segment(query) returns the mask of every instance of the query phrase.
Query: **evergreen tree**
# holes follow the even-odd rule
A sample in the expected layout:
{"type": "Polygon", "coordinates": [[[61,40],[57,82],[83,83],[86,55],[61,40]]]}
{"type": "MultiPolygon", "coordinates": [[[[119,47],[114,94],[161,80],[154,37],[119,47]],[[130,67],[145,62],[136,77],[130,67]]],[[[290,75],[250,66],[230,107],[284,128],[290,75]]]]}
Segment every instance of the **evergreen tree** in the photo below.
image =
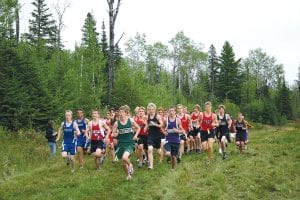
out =
{"type": "Polygon", "coordinates": [[[32,44],[36,46],[42,46],[46,45],[47,46],[52,47],[57,45],[57,28],[55,20],[52,18],[52,14],[49,12],[49,8],[47,6],[45,2],[45,0],[35,0],[31,3],[34,7],[34,9],[32,13],[31,12],[32,17],[33,18],[29,20],[29,33],[25,34],[25,37],[29,40],[30,44],[32,44]]]}
{"type": "MultiPolygon", "coordinates": [[[[108,58],[108,44],[106,32],[106,29],[104,21],[102,21],[102,25],[101,29],[102,27],[101,42],[101,49],[102,53],[107,60],[108,58]]],[[[107,70],[108,72],[108,69],[107,70]]]]}
{"type": "Polygon", "coordinates": [[[84,47],[95,48],[95,46],[97,50],[100,50],[100,45],[98,39],[99,34],[96,29],[96,21],[93,15],[89,12],[86,17],[84,25],[82,29],[83,35],[82,39],[82,43],[81,46],[84,47]]]}
{"type": "Polygon", "coordinates": [[[208,52],[208,70],[209,86],[209,90],[211,98],[213,99],[215,95],[215,90],[217,81],[218,73],[219,64],[217,55],[216,50],[214,46],[215,45],[211,45],[208,52]]]}
{"type": "Polygon", "coordinates": [[[1,1],[0,2],[0,40],[3,39],[13,39],[14,37],[14,31],[13,24],[15,21],[15,11],[17,8],[18,1],[16,0],[3,0],[1,1]]]}
{"type": "Polygon", "coordinates": [[[282,86],[280,90],[279,91],[279,102],[278,109],[280,113],[281,116],[286,116],[287,119],[292,119],[293,115],[293,112],[291,104],[290,94],[290,90],[286,86],[285,80],[283,80],[282,86]]]}
{"type": "Polygon", "coordinates": [[[220,71],[218,77],[218,95],[220,99],[226,99],[224,98],[231,100],[235,103],[238,104],[240,103],[241,95],[241,88],[242,84],[240,74],[240,60],[242,59],[235,60],[235,55],[233,51],[233,48],[227,40],[224,44],[220,57],[220,71]]]}

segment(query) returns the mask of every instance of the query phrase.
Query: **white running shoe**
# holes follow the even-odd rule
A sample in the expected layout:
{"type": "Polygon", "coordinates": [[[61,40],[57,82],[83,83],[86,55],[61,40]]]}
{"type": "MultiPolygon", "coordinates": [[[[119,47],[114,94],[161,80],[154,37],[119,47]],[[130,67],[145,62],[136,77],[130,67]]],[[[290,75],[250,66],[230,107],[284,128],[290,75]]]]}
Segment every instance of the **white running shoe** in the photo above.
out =
{"type": "Polygon", "coordinates": [[[222,154],[222,150],[223,149],[219,148],[219,153],[222,154]]]}
{"type": "Polygon", "coordinates": [[[128,181],[130,181],[132,179],[131,175],[128,175],[126,179],[128,181]]]}

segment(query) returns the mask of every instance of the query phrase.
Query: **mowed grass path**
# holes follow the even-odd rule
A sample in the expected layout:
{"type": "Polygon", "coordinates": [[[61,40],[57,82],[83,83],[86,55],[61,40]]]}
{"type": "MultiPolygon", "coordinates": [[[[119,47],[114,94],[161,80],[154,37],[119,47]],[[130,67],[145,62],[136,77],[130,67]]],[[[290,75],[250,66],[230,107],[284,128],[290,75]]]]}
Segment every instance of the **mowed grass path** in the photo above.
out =
{"type": "Polygon", "coordinates": [[[135,167],[135,172],[133,178],[130,182],[126,181],[120,163],[112,164],[109,157],[101,171],[96,171],[92,156],[85,156],[86,165],[84,169],[77,169],[75,174],[71,174],[70,169],[66,165],[65,161],[60,158],[60,151],[54,160],[48,160],[48,148],[42,135],[31,133],[10,134],[0,130],[0,170],[1,174],[0,181],[0,199],[133,199],[170,199],[174,200],[181,199],[300,199],[300,122],[280,128],[269,127],[259,130],[250,130],[250,143],[245,154],[240,155],[233,144],[229,144],[228,159],[223,162],[215,149],[214,160],[209,166],[205,162],[208,156],[204,153],[200,154],[185,155],[175,171],[171,171],[165,159],[163,164],[154,164],[155,169],[150,171],[145,167],[138,170],[135,155],[131,158],[135,167]]]}

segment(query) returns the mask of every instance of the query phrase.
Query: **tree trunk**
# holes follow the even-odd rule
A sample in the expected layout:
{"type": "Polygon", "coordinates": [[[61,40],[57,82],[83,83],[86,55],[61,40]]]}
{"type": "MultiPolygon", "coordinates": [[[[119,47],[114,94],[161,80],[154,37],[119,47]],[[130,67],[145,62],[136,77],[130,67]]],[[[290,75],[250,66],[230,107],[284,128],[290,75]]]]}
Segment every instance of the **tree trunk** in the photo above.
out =
{"type": "Polygon", "coordinates": [[[15,34],[16,40],[17,45],[19,42],[20,28],[20,21],[19,16],[20,6],[18,3],[15,10],[15,15],[16,25],[15,23],[16,29],[16,36],[15,34]]]}
{"type": "Polygon", "coordinates": [[[109,8],[109,52],[108,72],[108,79],[109,83],[108,84],[109,88],[108,95],[108,103],[111,104],[112,102],[112,95],[114,83],[115,76],[116,66],[114,66],[115,62],[114,63],[115,53],[114,34],[114,29],[115,23],[119,10],[119,8],[121,0],[118,0],[117,5],[117,6],[114,10],[114,0],[107,0],[107,1],[109,8]]]}

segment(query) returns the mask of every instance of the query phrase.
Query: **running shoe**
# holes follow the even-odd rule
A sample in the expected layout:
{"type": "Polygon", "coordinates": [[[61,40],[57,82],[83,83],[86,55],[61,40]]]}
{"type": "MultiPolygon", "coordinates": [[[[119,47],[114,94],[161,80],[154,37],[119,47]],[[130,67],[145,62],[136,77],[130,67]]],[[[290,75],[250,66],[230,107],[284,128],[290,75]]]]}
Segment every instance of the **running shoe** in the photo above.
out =
{"type": "Polygon", "coordinates": [[[129,171],[130,177],[134,172],[133,165],[131,164],[129,167],[129,171]]]}

